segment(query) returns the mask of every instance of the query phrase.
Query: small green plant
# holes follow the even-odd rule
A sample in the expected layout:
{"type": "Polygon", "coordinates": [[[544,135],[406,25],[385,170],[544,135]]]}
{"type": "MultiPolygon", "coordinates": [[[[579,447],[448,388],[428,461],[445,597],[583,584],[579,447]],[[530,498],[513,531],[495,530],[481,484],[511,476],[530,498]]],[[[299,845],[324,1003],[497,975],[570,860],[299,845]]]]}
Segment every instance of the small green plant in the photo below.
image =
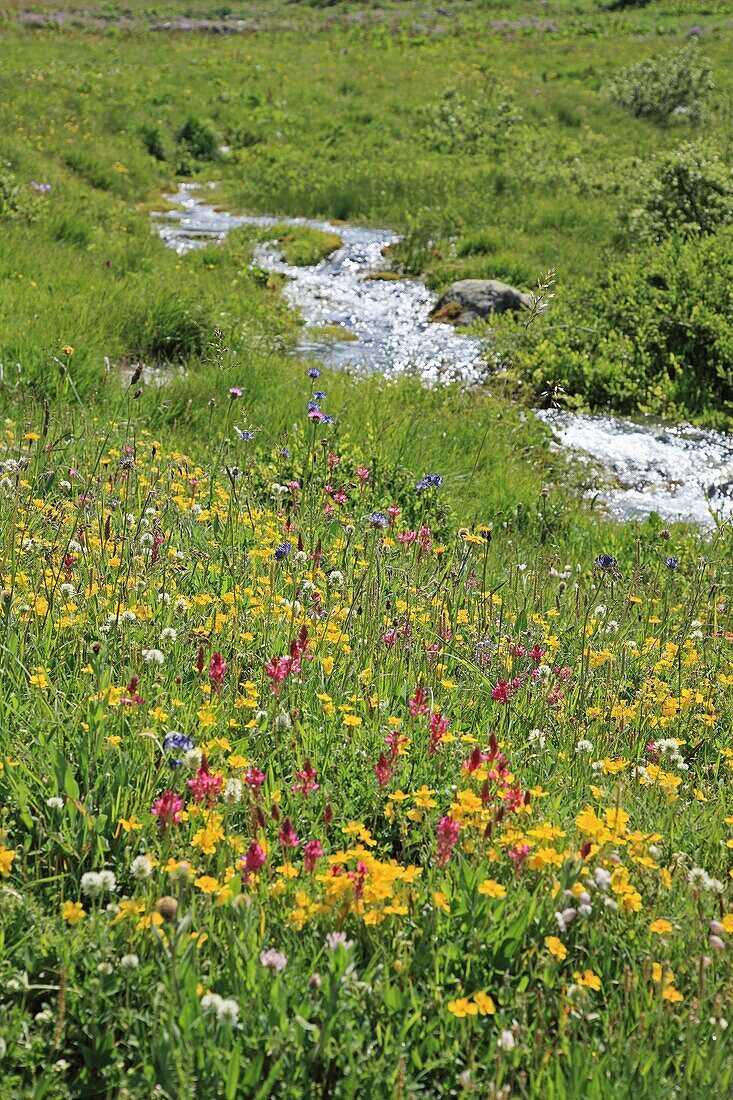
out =
{"type": "Polygon", "coordinates": [[[674,114],[684,114],[693,122],[699,122],[701,108],[705,98],[713,88],[711,68],[700,58],[697,43],[694,39],[677,53],[656,59],[650,58],[618,73],[608,84],[607,93],[610,99],[629,110],[636,116],[656,122],[664,121],[674,114]]]}

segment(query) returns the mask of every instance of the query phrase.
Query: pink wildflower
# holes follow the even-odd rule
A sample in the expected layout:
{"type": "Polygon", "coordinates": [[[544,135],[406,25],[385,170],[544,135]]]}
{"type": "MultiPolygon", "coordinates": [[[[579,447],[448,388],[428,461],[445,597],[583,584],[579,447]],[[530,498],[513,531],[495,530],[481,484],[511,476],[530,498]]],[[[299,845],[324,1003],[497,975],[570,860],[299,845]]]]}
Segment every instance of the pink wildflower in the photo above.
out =
{"type": "Polygon", "coordinates": [[[184,805],[183,799],[173,790],[166,790],[154,803],[150,812],[158,818],[159,824],[163,833],[169,825],[180,823],[181,815],[184,805]]]}
{"type": "Polygon", "coordinates": [[[461,828],[461,823],[453,819],[449,816],[442,816],[437,829],[437,850],[436,859],[439,866],[445,866],[449,861],[461,828]]]}

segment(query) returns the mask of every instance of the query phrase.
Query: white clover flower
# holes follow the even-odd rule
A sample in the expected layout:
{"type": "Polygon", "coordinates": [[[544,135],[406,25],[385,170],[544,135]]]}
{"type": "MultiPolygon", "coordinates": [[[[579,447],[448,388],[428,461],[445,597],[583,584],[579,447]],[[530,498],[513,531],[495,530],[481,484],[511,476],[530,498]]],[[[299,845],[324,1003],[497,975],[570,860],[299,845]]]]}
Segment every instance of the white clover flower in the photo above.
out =
{"type": "Polygon", "coordinates": [[[97,972],[103,975],[107,975],[111,974],[113,970],[113,966],[109,962],[103,961],[98,964],[97,968],[97,972]]]}
{"type": "Polygon", "coordinates": [[[176,643],[178,634],[176,629],[172,627],[165,627],[161,632],[160,638],[162,642],[167,642],[176,643]]]}
{"type": "Polygon", "coordinates": [[[68,552],[71,554],[78,554],[82,553],[83,548],[79,542],[75,540],[70,540],[68,544],[68,552]]]}
{"type": "Polygon", "coordinates": [[[140,536],[139,541],[140,545],[144,547],[148,548],[152,547],[154,542],[154,538],[153,534],[149,532],[145,532],[140,536]]]}
{"type": "Polygon", "coordinates": [[[62,598],[68,600],[72,599],[76,594],[76,590],[74,585],[70,583],[62,583],[59,588],[59,592],[62,598]]]}
{"type": "Polygon", "coordinates": [[[46,806],[52,809],[57,810],[62,810],[64,806],[64,801],[61,797],[57,796],[50,796],[46,801],[46,806]]]}
{"type": "Polygon", "coordinates": [[[174,603],[173,608],[176,615],[185,615],[189,608],[188,601],[183,597],[177,597],[174,603]]]}
{"type": "Polygon", "coordinates": [[[541,729],[535,728],[530,731],[528,738],[530,744],[536,745],[540,748],[544,747],[546,743],[546,735],[541,729]]]}
{"type": "Polygon", "coordinates": [[[594,871],[593,877],[595,883],[600,890],[604,891],[609,888],[612,876],[610,872],[603,868],[597,867],[594,871]]]}
{"type": "Polygon", "coordinates": [[[227,782],[222,794],[223,802],[231,804],[235,804],[240,802],[242,798],[243,786],[241,780],[235,777],[230,777],[227,782]]]}
{"type": "Polygon", "coordinates": [[[200,1002],[202,1009],[206,1012],[216,1013],[219,1007],[222,1003],[223,999],[219,994],[213,993],[206,993],[201,998],[200,1002]]]}
{"type": "Polygon", "coordinates": [[[185,767],[192,771],[197,771],[201,766],[203,755],[201,748],[192,748],[185,753],[183,758],[185,767]]]}
{"type": "Polygon", "coordinates": [[[344,583],[344,578],[343,573],[337,570],[335,570],[328,574],[328,581],[332,586],[340,588],[344,583]]]}
{"type": "Polygon", "coordinates": [[[103,887],[100,880],[99,872],[87,872],[82,875],[80,887],[82,893],[92,898],[100,896],[103,891],[103,887]]]}
{"type": "Polygon", "coordinates": [[[334,952],[341,948],[347,951],[352,947],[354,941],[348,940],[345,932],[341,931],[332,931],[327,934],[326,939],[327,946],[330,951],[334,952]]]}
{"type": "Polygon", "coordinates": [[[165,606],[170,606],[172,599],[171,594],[166,591],[160,591],[158,594],[158,600],[165,606]]]}
{"type": "Polygon", "coordinates": [[[237,1003],[234,999],[228,998],[222,999],[216,1008],[216,1016],[217,1022],[225,1024],[229,1026],[236,1026],[239,1016],[239,1007],[237,1003]]]}
{"type": "Polygon", "coordinates": [[[304,550],[300,550],[295,553],[294,557],[294,561],[300,564],[304,563],[309,559],[307,554],[304,550]]]}
{"type": "Polygon", "coordinates": [[[577,915],[577,909],[570,907],[555,913],[555,918],[561,932],[566,932],[577,915]]]}
{"type": "Polygon", "coordinates": [[[133,622],[137,620],[136,612],[132,610],[128,609],[123,611],[120,617],[123,622],[133,622]]]}
{"type": "Polygon", "coordinates": [[[137,968],[139,964],[139,956],[133,952],[125,955],[120,958],[120,966],[124,969],[132,970],[137,968]]]}
{"type": "Polygon", "coordinates": [[[287,956],[282,952],[280,952],[273,948],[260,952],[259,958],[262,965],[277,972],[283,971],[287,964],[287,956]]]}
{"type": "Polygon", "coordinates": [[[689,872],[687,878],[688,883],[691,887],[704,890],[709,890],[710,878],[705,870],[700,867],[693,867],[689,872]]]}
{"type": "Polygon", "coordinates": [[[497,1041],[497,1046],[502,1050],[506,1052],[512,1051],[516,1045],[516,1041],[513,1032],[508,1029],[503,1029],[497,1041]]]}
{"type": "Polygon", "coordinates": [[[148,663],[162,665],[165,661],[165,655],[160,649],[142,649],[142,658],[148,663]]]}
{"type": "Polygon", "coordinates": [[[136,880],[141,881],[150,878],[153,872],[153,863],[147,855],[141,854],[136,857],[132,862],[130,870],[132,875],[136,880]]]}

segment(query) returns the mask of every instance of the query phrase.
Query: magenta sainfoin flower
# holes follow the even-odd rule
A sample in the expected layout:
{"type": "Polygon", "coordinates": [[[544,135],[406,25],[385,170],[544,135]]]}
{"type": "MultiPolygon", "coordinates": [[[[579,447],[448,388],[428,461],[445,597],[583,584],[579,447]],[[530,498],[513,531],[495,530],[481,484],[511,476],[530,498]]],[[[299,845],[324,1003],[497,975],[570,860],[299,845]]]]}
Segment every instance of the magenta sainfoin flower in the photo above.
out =
{"type": "Polygon", "coordinates": [[[183,800],[174,790],[166,790],[154,803],[150,812],[158,818],[161,831],[164,831],[170,824],[179,824],[184,806],[183,800]]]}
{"type": "Polygon", "coordinates": [[[430,730],[430,740],[428,750],[430,755],[435,753],[443,737],[448,732],[449,719],[438,712],[431,715],[429,724],[430,730]]]}
{"type": "Polygon", "coordinates": [[[385,787],[395,772],[392,762],[393,758],[389,759],[383,751],[379,757],[375,767],[375,771],[380,787],[385,787]]]}
{"type": "Polygon", "coordinates": [[[262,847],[256,841],[252,841],[241,861],[240,866],[243,872],[243,881],[247,882],[251,879],[252,875],[258,872],[264,865],[266,861],[266,855],[262,847]]]}
{"type": "Polygon", "coordinates": [[[297,793],[308,794],[319,789],[319,784],[315,781],[317,777],[317,772],[313,768],[309,759],[306,759],[303,770],[296,772],[296,777],[298,781],[292,785],[292,790],[297,793]]]}
{"type": "Polygon", "coordinates": [[[278,838],[281,845],[285,848],[295,848],[299,846],[300,841],[289,817],[285,817],[278,833],[278,838]]]}
{"type": "Polygon", "coordinates": [[[239,387],[234,386],[229,388],[229,395],[232,400],[235,400],[239,398],[243,395],[243,390],[239,387]]]}
{"type": "Polygon", "coordinates": [[[428,713],[430,708],[427,694],[422,687],[417,687],[413,695],[408,702],[410,717],[417,717],[422,716],[428,713]]]}
{"type": "Polygon", "coordinates": [[[208,759],[204,758],[199,769],[194,777],[188,781],[188,785],[191,790],[194,801],[198,803],[205,802],[208,807],[213,807],[221,790],[224,780],[222,775],[214,774],[209,771],[208,759]]]}
{"type": "Polygon", "coordinates": [[[516,690],[512,682],[505,679],[500,679],[492,690],[491,697],[494,701],[504,704],[508,703],[514,694],[516,690]]]}
{"type": "Polygon", "coordinates": [[[309,873],[314,871],[318,861],[324,853],[324,850],[320,839],[313,839],[304,844],[304,868],[309,873]]]}
{"type": "Polygon", "coordinates": [[[447,864],[450,858],[461,828],[461,823],[453,819],[449,816],[442,816],[437,829],[437,862],[439,866],[443,866],[447,864]]]}
{"type": "Polygon", "coordinates": [[[212,688],[215,692],[220,691],[222,686],[227,667],[227,665],[221,654],[217,652],[211,658],[209,670],[209,677],[212,688]]]}
{"type": "Polygon", "coordinates": [[[250,766],[245,773],[245,785],[257,794],[265,781],[265,774],[254,766],[250,766]]]}

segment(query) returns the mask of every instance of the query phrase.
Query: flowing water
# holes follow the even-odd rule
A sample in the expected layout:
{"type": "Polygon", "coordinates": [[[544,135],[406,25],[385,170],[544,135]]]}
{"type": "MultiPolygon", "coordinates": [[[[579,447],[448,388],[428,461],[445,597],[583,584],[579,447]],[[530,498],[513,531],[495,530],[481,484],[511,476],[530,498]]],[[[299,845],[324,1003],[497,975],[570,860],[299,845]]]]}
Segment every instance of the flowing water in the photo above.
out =
{"type": "MultiPolygon", "coordinates": [[[[335,233],[341,238],[342,246],[314,267],[295,267],[284,262],[275,241],[256,247],[254,261],[260,268],[287,276],[284,294],[290,305],[300,313],[310,331],[298,350],[334,366],[377,371],[389,376],[410,372],[430,384],[448,380],[477,381],[482,375],[482,345],[480,340],[456,332],[451,326],[428,322],[428,315],[436,299],[419,280],[372,278],[387,269],[383,249],[400,239],[392,231],[311,220],[232,215],[207,203],[192,185],[184,185],[171,198],[180,208],[157,215],[160,237],[181,255],[225,237],[232,228],[249,225],[267,228],[284,225],[304,225],[335,233]],[[317,328],[339,326],[351,337],[348,341],[318,339],[317,328]]],[[[707,526],[733,515],[733,437],[693,428],[545,410],[537,414],[552,430],[559,445],[573,450],[607,473],[602,495],[611,513],[621,518],[659,513],[665,520],[686,519],[707,526]]]]}

